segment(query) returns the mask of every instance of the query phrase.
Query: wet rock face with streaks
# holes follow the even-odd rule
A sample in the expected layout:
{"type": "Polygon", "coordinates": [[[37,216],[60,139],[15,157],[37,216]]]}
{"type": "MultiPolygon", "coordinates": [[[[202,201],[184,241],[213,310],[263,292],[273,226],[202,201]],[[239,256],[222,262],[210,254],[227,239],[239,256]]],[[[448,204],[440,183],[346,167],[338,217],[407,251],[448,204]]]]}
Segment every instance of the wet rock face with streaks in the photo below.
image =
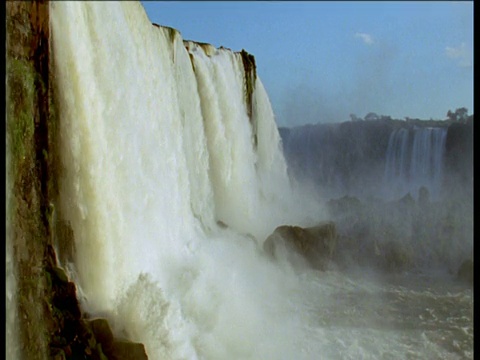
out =
{"type": "Polygon", "coordinates": [[[462,281],[471,285],[473,285],[474,277],[474,264],[472,260],[468,259],[463,262],[458,270],[457,274],[457,278],[461,281],[462,281]]]}
{"type": "Polygon", "coordinates": [[[278,227],[266,240],[263,247],[268,254],[275,257],[279,247],[284,247],[301,255],[313,267],[317,269],[326,270],[335,250],[337,236],[334,222],[323,222],[314,227],[304,228],[297,226],[290,226],[286,225],[278,227]]]}
{"type": "Polygon", "coordinates": [[[50,236],[46,210],[48,202],[48,161],[45,156],[49,149],[48,126],[50,119],[48,91],[48,40],[49,36],[48,21],[48,3],[39,1],[33,2],[18,2],[8,1],[6,5],[6,98],[7,120],[6,124],[7,150],[11,157],[10,168],[6,171],[12,185],[9,214],[17,293],[17,309],[7,309],[18,313],[18,339],[8,339],[18,343],[21,358],[42,359],[47,357],[51,318],[45,302],[49,302],[49,296],[45,266],[48,256],[46,249],[50,236]]]}

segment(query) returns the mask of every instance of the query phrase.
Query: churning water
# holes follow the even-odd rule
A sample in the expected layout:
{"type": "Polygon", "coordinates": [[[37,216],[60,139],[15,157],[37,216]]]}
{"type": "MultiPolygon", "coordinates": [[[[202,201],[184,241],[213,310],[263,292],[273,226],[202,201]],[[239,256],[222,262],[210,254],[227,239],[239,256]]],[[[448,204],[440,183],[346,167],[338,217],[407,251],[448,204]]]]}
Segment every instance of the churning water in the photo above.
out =
{"type": "Polygon", "coordinates": [[[179,33],[171,29],[152,26],[139,2],[51,2],[50,7],[57,92],[59,96],[62,164],[60,214],[74,229],[76,253],[70,272],[77,282],[85,311],[109,317],[116,333],[144,343],[150,359],[249,359],[470,358],[473,350],[472,291],[449,282],[438,283],[418,275],[384,278],[330,271],[324,273],[291,267],[288,263],[271,261],[262,251],[263,240],[281,223],[309,225],[325,218],[318,204],[291,191],[272,109],[260,79],[256,78],[251,119],[247,114],[244,86],[245,72],[240,53],[184,41],[179,33]]]}

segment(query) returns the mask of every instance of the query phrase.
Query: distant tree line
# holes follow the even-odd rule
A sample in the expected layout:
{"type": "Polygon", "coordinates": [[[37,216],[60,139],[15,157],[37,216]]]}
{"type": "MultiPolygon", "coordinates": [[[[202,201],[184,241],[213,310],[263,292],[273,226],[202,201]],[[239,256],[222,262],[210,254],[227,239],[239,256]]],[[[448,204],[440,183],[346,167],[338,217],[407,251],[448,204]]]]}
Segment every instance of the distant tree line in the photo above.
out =
{"type": "Polygon", "coordinates": [[[388,120],[392,120],[391,116],[379,115],[373,112],[369,112],[364,118],[358,117],[354,114],[350,114],[351,121],[360,121],[364,120],[366,121],[370,121],[383,120],[381,121],[388,120]]]}
{"type": "MultiPolygon", "coordinates": [[[[468,110],[466,107],[457,108],[453,113],[450,109],[445,116],[447,117],[442,121],[446,121],[462,123],[467,123],[473,121],[473,114],[468,116],[468,110]]],[[[365,120],[366,121],[386,121],[393,120],[391,116],[379,115],[373,112],[369,112],[364,118],[359,117],[355,114],[349,114],[352,122],[365,120]]],[[[422,121],[422,119],[416,118],[405,117],[405,121],[409,122],[416,121],[422,121]]],[[[429,121],[435,121],[431,117],[429,121]]],[[[436,121],[441,121],[440,119],[436,121]]]]}
{"type": "MultiPolygon", "coordinates": [[[[468,115],[468,109],[464,107],[460,108],[457,108],[454,113],[450,110],[448,110],[447,115],[447,120],[449,120],[455,122],[466,122],[468,121],[470,117],[468,115]]],[[[471,115],[471,116],[473,120],[473,115],[471,115]]]]}

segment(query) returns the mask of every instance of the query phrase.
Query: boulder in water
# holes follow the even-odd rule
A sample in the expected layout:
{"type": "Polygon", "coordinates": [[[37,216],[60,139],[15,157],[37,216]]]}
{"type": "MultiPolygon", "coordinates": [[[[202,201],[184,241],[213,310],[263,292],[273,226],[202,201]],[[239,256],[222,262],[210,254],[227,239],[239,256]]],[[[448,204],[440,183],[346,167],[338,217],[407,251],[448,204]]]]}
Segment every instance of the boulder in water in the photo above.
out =
{"type": "Polygon", "coordinates": [[[115,338],[107,320],[103,318],[96,318],[88,321],[90,327],[96,339],[97,345],[93,352],[97,358],[101,359],[130,360],[147,360],[148,358],[143,344],[134,342],[128,340],[115,338]]]}
{"type": "Polygon", "coordinates": [[[271,256],[276,257],[277,247],[282,245],[300,255],[311,265],[317,269],[325,270],[332,257],[335,250],[337,236],[335,224],[330,221],[323,222],[314,227],[304,228],[297,226],[284,225],[276,228],[274,232],[268,237],[264,243],[264,250],[271,256]]]}
{"type": "Polygon", "coordinates": [[[102,344],[104,349],[109,347],[113,342],[113,334],[109,324],[107,320],[103,318],[96,318],[88,321],[91,329],[94,335],[95,335],[96,341],[102,344]]]}
{"type": "Polygon", "coordinates": [[[464,261],[459,268],[458,272],[457,273],[457,279],[458,279],[467,283],[472,284],[473,284],[474,270],[474,268],[473,261],[469,259],[464,261]]]}
{"type": "MultiPolygon", "coordinates": [[[[411,209],[416,205],[415,200],[409,191],[408,193],[399,200],[398,201],[398,205],[405,207],[403,208],[411,209]]],[[[422,187],[421,190],[424,189],[426,190],[426,188],[422,187]]],[[[420,194],[422,194],[422,191],[420,191],[420,194]]],[[[420,195],[423,196],[425,195],[420,195]]]]}
{"type": "Polygon", "coordinates": [[[411,267],[413,263],[412,258],[412,253],[407,245],[393,241],[389,241],[382,246],[381,247],[380,251],[382,259],[380,262],[380,266],[385,270],[393,272],[399,272],[404,271],[411,267]]]}
{"type": "Polygon", "coordinates": [[[148,357],[146,353],[144,345],[140,343],[131,342],[126,340],[117,340],[112,343],[112,346],[110,351],[107,355],[109,359],[128,360],[148,360],[148,357]]]}

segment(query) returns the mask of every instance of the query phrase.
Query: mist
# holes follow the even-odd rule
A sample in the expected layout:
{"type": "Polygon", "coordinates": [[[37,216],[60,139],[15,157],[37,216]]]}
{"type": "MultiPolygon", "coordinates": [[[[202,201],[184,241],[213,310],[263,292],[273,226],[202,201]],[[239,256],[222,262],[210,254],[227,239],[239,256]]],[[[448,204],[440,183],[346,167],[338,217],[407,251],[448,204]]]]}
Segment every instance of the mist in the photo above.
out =
{"type": "Polygon", "coordinates": [[[290,176],[300,187],[311,190],[328,210],[330,219],[336,223],[338,236],[336,264],[344,268],[363,266],[382,272],[439,272],[449,278],[456,275],[463,262],[473,260],[473,155],[472,118],[468,123],[455,123],[444,121],[404,121],[387,119],[311,125],[280,129],[286,159],[290,176]]]}
{"type": "MultiPolygon", "coordinates": [[[[473,343],[466,339],[455,338],[455,323],[473,324],[473,300],[460,294],[473,286],[473,115],[465,122],[426,121],[416,120],[403,121],[386,118],[374,120],[308,125],[280,129],[285,157],[292,182],[309,193],[327,208],[327,218],[335,224],[336,232],[335,252],[326,274],[320,274],[322,284],[330,281],[330,274],[343,274],[346,278],[336,279],[338,294],[319,298],[324,305],[318,316],[323,324],[340,323],[347,328],[358,327],[363,334],[355,334],[356,355],[347,351],[341,355],[353,359],[360,353],[377,357],[394,353],[399,357],[416,353],[412,348],[416,341],[429,351],[428,357],[442,358],[446,355],[463,358],[472,358],[473,343]],[[419,329],[415,341],[405,338],[397,343],[386,343],[380,333],[392,331],[402,337],[410,333],[409,328],[419,329]],[[340,313],[351,315],[344,318],[340,313]],[[350,312],[343,307],[351,307],[350,312]]],[[[297,259],[289,259],[300,269],[297,259]]]]}

